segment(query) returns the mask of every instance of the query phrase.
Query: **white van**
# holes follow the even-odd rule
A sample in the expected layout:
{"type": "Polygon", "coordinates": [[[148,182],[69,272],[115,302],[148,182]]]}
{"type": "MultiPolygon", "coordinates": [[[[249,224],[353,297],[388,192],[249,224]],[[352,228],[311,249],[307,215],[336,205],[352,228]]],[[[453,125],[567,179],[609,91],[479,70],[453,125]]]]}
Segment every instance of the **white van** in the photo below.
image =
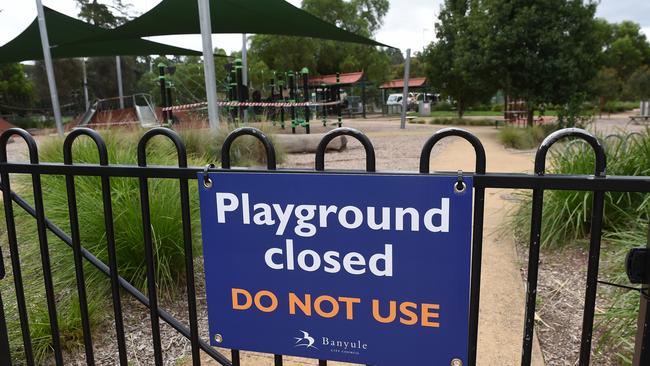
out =
{"type": "Polygon", "coordinates": [[[403,95],[401,94],[390,94],[387,100],[386,105],[402,105],[402,99],[403,95]]]}

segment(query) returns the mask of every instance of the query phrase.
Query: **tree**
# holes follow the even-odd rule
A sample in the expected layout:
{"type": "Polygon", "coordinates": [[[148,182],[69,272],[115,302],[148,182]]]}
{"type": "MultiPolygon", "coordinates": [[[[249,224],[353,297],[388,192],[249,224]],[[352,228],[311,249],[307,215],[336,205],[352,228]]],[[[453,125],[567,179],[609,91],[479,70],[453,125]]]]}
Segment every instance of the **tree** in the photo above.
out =
{"type": "Polygon", "coordinates": [[[533,2],[528,0],[486,0],[481,2],[483,14],[488,26],[482,36],[500,85],[507,94],[526,101],[528,113],[528,124],[532,125],[534,111],[539,104],[544,103],[564,104],[586,89],[588,82],[595,76],[597,69],[596,56],[600,51],[600,44],[596,33],[597,27],[594,18],[597,3],[580,0],[538,0],[533,2]]]}
{"type": "Polygon", "coordinates": [[[623,84],[616,70],[611,68],[601,68],[591,83],[593,91],[599,98],[599,110],[602,116],[602,111],[606,103],[617,98],[621,93],[623,84]]]}
{"type": "MultiPolygon", "coordinates": [[[[80,59],[55,59],[53,62],[55,79],[59,98],[61,105],[80,103],[83,91],[82,68],[80,59]]],[[[30,71],[30,78],[33,80],[36,87],[38,102],[49,106],[50,98],[47,75],[44,61],[36,61],[33,68],[30,71]]]]}
{"type": "MultiPolygon", "coordinates": [[[[306,67],[314,74],[332,74],[338,72],[364,71],[369,80],[376,84],[384,81],[389,77],[390,69],[390,58],[388,53],[371,46],[338,42],[309,38],[267,35],[256,35],[251,37],[251,46],[249,52],[249,65],[262,61],[271,70],[275,70],[283,72],[291,70],[296,71],[306,67]]],[[[302,4],[303,9],[324,20],[352,32],[369,37],[381,26],[383,18],[388,10],[389,4],[387,0],[304,0],[302,4]]]]}
{"type": "MultiPolygon", "coordinates": [[[[26,76],[23,66],[18,63],[13,63],[9,64],[0,64],[0,104],[11,105],[16,105],[22,107],[28,107],[32,105],[35,98],[34,86],[30,80],[26,76]]],[[[3,110],[2,105],[0,105],[0,111],[3,110]]]]}
{"type": "Polygon", "coordinates": [[[493,95],[496,90],[491,82],[487,61],[482,44],[482,39],[485,35],[484,27],[485,23],[482,14],[478,13],[477,2],[465,0],[446,0],[440,12],[436,28],[437,42],[433,43],[426,49],[423,57],[426,63],[426,75],[432,86],[440,90],[442,94],[452,97],[457,103],[458,116],[462,118],[465,110],[468,106],[487,99],[493,95]]]}
{"type": "Polygon", "coordinates": [[[602,60],[604,66],[615,69],[620,77],[626,81],[634,71],[643,64],[650,64],[650,46],[645,35],[641,31],[640,25],[630,21],[624,21],[617,24],[607,24],[607,26],[601,26],[604,30],[602,60]]]}
{"type": "Polygon", "coordinates": [[[79,17],[95,25],[103,27],[115,27],[126,22],[128,19],[128,8],[131,6],[123,4],[122,0],[114,0],[107,4],[100,3],[96,0],[75,0],[80,10],[79,17]]]}
{"type": "Polygon", "coordinates": [[[628,81],[629,86],[634,95],[642,100],[650,100],[650,66],[646,65],[643,65],[636,70],[630,77],[628,81]]]}

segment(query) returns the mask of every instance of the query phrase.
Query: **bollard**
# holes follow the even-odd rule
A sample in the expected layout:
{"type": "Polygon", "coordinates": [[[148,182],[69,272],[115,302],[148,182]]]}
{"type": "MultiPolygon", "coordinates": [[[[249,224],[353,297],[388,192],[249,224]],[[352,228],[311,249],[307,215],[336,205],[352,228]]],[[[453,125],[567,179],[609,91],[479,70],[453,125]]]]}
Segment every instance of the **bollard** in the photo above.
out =
{"type": "MultiPolygon", "coordinates": [[[[309,70],[305,66],[301,71],[303,82],[303,102],[310,102],[309,84],[308,86],[309,76],[309,70]]],[[[310,117],[310,106],[306,105],[304,108],[304,125],[306,132],[306,134],[310,134],[310,123],[309,125],[310,117]]]]}
{"type": "MultiPolygon", "coordinates": [[[[285,82],[282,78],[281,80],[281,75],[280,75],[277,82],[278,86],[278,94],[279,101],[284,102],[284,90],[285,82]]],[[[280,107],[280,125],[281,129],[285,129],[285,112],[284,107],[280,107]]]]}
{"type": "Polygon", "coordinates": [[[341,100],[340,79],[340,72],[336,72],[336,99],[338,102],[337,107],[338,127],[342,127],[342,107],[341,100]]]}
{"type": "MultiPolygon", "coordinates": [[[[288,71],[287,75],[287,79],[289,90],[289,102],[294,103],[296,100],[296,87],[295,76],[293,71],[288,71]]],[[[290,109],[291,123],[292,129],[292,133],[295,134],[296,130],[296,118],[295,107],[291,105],[290,109]]]]}

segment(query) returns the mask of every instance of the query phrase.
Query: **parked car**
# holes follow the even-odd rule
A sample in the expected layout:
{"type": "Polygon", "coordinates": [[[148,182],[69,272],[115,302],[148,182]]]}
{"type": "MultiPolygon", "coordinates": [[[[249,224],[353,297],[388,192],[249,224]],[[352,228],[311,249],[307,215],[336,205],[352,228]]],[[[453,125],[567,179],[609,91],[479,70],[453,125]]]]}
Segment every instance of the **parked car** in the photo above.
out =
{"type": "Polygon", "coordinates": [[[386,104],[387,105],[391,106],[392,105],[402,105],[402,94],[390,94],[388,97],[386,104]]]}

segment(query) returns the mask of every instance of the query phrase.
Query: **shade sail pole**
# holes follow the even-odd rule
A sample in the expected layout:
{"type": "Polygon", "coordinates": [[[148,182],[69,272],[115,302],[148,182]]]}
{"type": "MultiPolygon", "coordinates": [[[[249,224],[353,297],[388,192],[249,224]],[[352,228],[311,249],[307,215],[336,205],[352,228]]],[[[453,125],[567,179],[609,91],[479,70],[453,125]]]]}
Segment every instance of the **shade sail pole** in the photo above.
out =
{"type": "Polygon", "coordinates": [[[242,74],[243,84],[248,87],[248,73],[247,52],[247,34],[243,32],[242,37],[242,74]]]}
{"type": "Polygon", "coordinates": [[[210,7],[209,0],[198,0],[199,15],[203,49],[204,72],[208,107],[208,111],[209,125],[211,130],[216,130],[219,126],[219,118],[217,102],[216,77],[211,36],[212,36],[212,30],[210,14],[210,7]]]}
{"type": "Polygon", "coordinates": [[[116,59],[116,69],[117,79],[118,89],[119,103],[120,109],[124,109],[124,99],[122,73],[121,62],[121,58],[120,56],[116,56],[115,61],[116,59]]]}
{"type": "Polygon", "coordinates": [[[58,134],[63,137],[64,131],[62,122],[61,113],[57,89],[50,50],[50,46],[48,37],[46,24],[43,7],[41,0],[36,0],[36,4],[37,8],[39,29],[45,64],[53,111],[58,134]]]}
{"type": "Polygon", "coordinates": [[[401,123],[400,128],[405,129],[406,118],[407,114],[408,102],[408,97],[410,70],[410,49],[407,49],[406,52],[405,66],[404,70],[403,87],[402,107],[401,116],[401,123]]]}
{"type": "Polygon", "coordinates": [[[86,112],[90,107],[89,100],[88,87],[87,78],[86,63],[86,59],[82,57],[81,60],[82,64],[83,84],[84,96],[85,106],[86,112]]]}

